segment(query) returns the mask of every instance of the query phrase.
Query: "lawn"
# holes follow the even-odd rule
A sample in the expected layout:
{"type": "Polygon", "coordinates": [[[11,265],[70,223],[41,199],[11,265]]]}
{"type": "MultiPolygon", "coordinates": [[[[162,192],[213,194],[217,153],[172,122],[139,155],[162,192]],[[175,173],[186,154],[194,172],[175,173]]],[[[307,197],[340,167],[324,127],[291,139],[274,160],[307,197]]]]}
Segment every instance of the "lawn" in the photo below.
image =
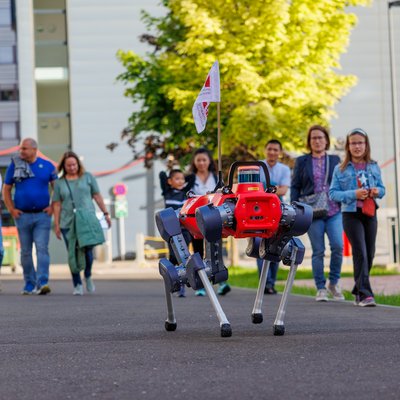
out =
{"type": "MultiPolygon", "coordinates": [[[[249,288],[258,288],[258,273],[256,268],[230,267],[229,270],[229,283],[233,286],[249,288]]],[[[376,303],[380,304],[400,306],[400,292],[399,295],[375,295],[376,303]]],[[[397,275],[400,273],[395,270],[380,266],[374,266],[371,271],[371,275],[377,276],[388,275],[397,275]]],[[[292,293],[297,294],[311,296],[315,296],[316,292],[316,288],[297,286],[295,281],[292,289],[292,293]]],[[[296,279],[308,279],[313,279],[312,270],[299,268],[296,274],[296,279]]],[[[281,268],[278,270],[277,281],[283,281],[287,279],[289,270],[286,268],[281,268]]],[[[347,300],[353,300],[354,296],[348,291],[342,292],[347,300]]],[[[284,284],[277,283],[275,287],[279,292],[283,292],[284,284]]],[[[350,272],[344,272],[340,275],[343,277],[351,277],[354,275],[350,272]]]]}

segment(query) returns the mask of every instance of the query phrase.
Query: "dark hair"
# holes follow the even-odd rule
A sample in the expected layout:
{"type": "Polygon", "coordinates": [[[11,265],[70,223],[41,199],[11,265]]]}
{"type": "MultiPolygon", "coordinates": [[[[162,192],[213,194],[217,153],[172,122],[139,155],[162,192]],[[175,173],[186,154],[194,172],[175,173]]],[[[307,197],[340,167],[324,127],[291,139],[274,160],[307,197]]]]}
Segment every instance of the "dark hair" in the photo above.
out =
{"type": "Polygon", "coordinates": [[[371,150],[368,136],[366,132],[362,129],[361,128],[357,128],[352,130],[348,133],[346,137],[345,150],[345,156],[343,161],[340,166],[340,170],[342,171],[345,169],[352,158],[350,151],[349,138],[357,134],[362,136],[365,138],[366,146],[364,156],[365,162],[368,163],[372,161],[371,156],[371,150]]]}
{"type": "Polygon", "coordinates": [[[307,136],[307,148],[310,152],[311,150],[311,133],[313,130],[317,130],[322,132],[325,136],[326,140],[326,145],[325,150],[328,150],[330,146],[330,137],[328,129],[320,125],[314,125],[309,128],[307,136]]]}
{"type": "Polygon", "coordinates": [[[279,146],[281,151],[283,149],[282,145],[280,141],[276,139],[272,139],[270,140],[266,143],[265,148],[270,144],[275,144],[279,146]]]}
{"type": "Polygon", "coordinates": [[[197,169],[194,162],[196,156],[200,154],[205,154],[208,156],[210,163],[208,169],[208,171],[215,173],[216,171],[216,167],[213,159],[211,154],[209,150],[205,148],[200,148],[196,150],[193,155],[190,167],[190,172],[195,174],[197,173],[197,169]]]}
{"type": "Polygon", "coordinates": [[[65,163],[66,159],[70,158],[74,158],[77,162],[78,166],[78,176],[81,177],[85,172],[85,170],[77,154],[71,151],[68,151],[64,153],[59,162],[57,169],[61,174],[62,172],[62,176],[65,176],[65,163]]]}
{"type": "Polygon", "coordinates": [[[168,179],[170,179],[174,177],[177,173],[183,174],[184,176],[184,172],[182,170],[178,169],[172,169],[169,174],[168,177],[168,179]]]}

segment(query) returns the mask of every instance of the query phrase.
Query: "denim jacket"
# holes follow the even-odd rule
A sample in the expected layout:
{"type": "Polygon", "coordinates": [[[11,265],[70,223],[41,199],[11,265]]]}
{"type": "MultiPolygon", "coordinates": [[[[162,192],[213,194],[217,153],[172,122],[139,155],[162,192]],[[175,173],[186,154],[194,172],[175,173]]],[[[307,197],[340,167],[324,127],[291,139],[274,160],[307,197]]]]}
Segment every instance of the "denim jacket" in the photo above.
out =
{"type": "MultiPolygon", "coordinates": [[[[341,208],[342,212],[356,212],[357,208],[357,201],[355,192],[358,188],[356,177],[356,171],[351,161],[349,162],[345,169],[341,172],[339,164],[335,167],[332,180],[329,191],[329,197],[333,200],[341,203],[341,208]]],[[[376,162],[373,161],[368,163],[366,167],[368,178],[370,188],[376,187],[378,190],[378,198],[382,198],[385,194],[385,188],[382,181],[380,168],[376,162]]]]}

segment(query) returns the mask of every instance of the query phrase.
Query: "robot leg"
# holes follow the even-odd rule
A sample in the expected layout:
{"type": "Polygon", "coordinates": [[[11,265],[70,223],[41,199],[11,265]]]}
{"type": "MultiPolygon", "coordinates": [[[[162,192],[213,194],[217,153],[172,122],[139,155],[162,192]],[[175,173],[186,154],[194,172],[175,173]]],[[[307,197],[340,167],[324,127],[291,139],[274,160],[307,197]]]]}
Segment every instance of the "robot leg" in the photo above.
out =
{"type": "Polygon", "coordinates": [[[172,293],[179,291],[182,284],[186,284],[187,280],[186,275],[186,270],[183,264],[186,262],[189,256],[189,252],[183,236],[179,221],[175,212],[173,209],[169,208],[156,214],[156,223],[161,235],[166,242],[170,244],[180,265],[178,266],[173,265],[168,259],[164,258],[159,261],[159,271],[164,280],[167,308],[167,318],[165,322],[165,329],[168,331],[176,331],[177,325],[172,300],[172,293]]]}
{"type": "Polygon", "coordinates": [[[260,275],[259,284],[254,305],[251,316],[253,324],[259,324],[263,322],[263,316],[261,308],[262,307],[264,292],[265,287],[269,268],[271,262],[267,260],[263,260],[262,270],[260,275]]]}
{"type": "MultiPolygon", "coordinates": [[[[232,335],[232,331],[231,326],[219,302],[211,284],[203,261],[198,253],[196,253],[190,257],[187,266],[187,278],[190,285],[195,289],[202,287],[204,287],[205,290],[215,311],[220,324],[221,333],[221,337],[229,337],[232,335]],[[200,279],[200,282],[197,280],[200,279]]],[[[208,269],[209,274],[211,274],[209,267],[208,269]]]]}
{"type": "Polygon", "coordinates": [[[167,319],[165,322],[165,329],[168,331],[175,331],[177,326],[172,300],[172,293],[180,290],[181,280],[179,275],[179,271],[168,259],[164,258],[159,261],[159,271],[164,280],[164,284],[166,297],[167,309],[167,319]]]}
{"type": "Polygon", "coordinates": [[[297,238],[292,238],[287,244],[284,249],[282,256],[282,260],[285,265],[290,265],[290,269],[288,278],[286,282],[284,290],[273,327],[273,332],[275,336],[280,336],[284,335],[285,331],[284,320],[286,312],[287,303],[289,294],[292,288],[294,280],[298,265],[303,261],[305,249],[301,241],[297,238]]]}

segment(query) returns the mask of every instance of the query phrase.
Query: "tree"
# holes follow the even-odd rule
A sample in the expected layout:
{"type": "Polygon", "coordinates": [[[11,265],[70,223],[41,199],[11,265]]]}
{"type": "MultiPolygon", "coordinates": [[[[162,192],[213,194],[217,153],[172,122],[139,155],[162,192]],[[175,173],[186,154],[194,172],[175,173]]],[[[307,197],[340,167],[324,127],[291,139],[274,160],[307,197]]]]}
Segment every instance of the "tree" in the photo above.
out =
{"type": "Polygon", "coordinates": [[[328,125],[330,120],[335,114],[334,107],[356,82],[356,77],[340,75],[340,56],[347,48],[350,33],[356,22],[356,16],[346,11],[349,6],[367,5],[370,0],[212,0],[163,0],[168,13],[163,17],[156,19],[143,12],[144,20],[155,35],[146,34],[140,37],[154,49],[143,58],[131,51],[119,51],[117,56],[126,70],[117,78],[127,85],[125,95],[140,105],[140,110],[132,113],[129,122],[129,132],[135,139],[144,137],[159,146],[153,146],[151,153],[165,156],[170,152],[178,152],[179,157],[199,146],[216,147],[216,109],[211,105],[206,131],[200,135],[196,133],[191,112],[192,106],[212,64],[216,59],[220,62],[221,84],[221,117],[223,154],[233,158],[259,158],[267,139],[279,138],[288,150],[304,148],[305,134],[309,126],[316,123],[328,125]]]}

